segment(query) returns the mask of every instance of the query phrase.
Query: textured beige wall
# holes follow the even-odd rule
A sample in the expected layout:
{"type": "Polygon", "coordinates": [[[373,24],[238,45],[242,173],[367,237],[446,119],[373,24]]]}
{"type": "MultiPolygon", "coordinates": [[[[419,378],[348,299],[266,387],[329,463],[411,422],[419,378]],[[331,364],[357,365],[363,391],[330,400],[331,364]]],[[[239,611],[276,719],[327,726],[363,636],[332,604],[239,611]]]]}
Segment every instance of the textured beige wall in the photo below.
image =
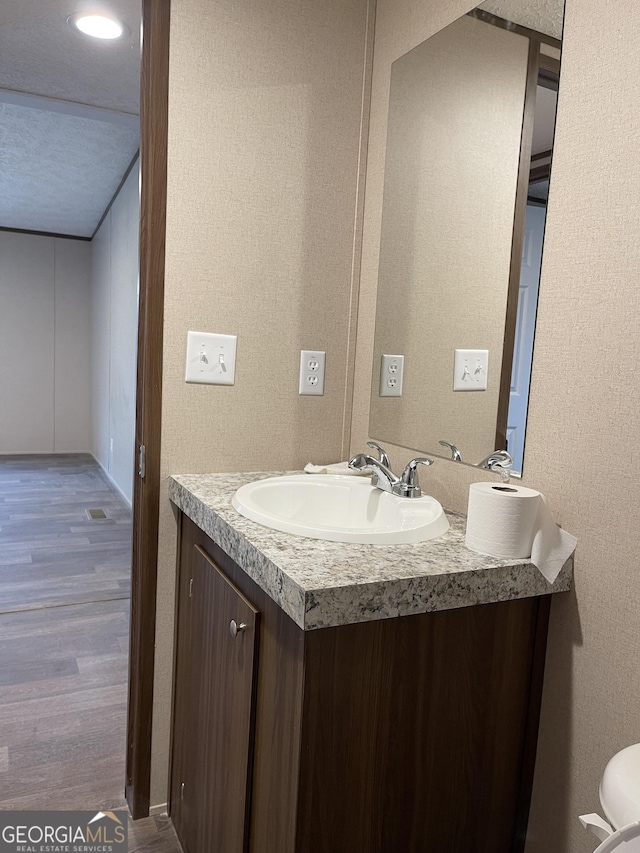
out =
{"type": "Polygon", "coordinates": [[[494,449],[496,428],[506,308],[529,45],[527,38],[465,15],[395,62],[392,68],[385,173],[369,432],[378,439],[440,452],[439,439],[455,442],[465,459],[478,461],[494,449]],[[483,391],[462,392],[452,391],[455,348],[487,349],[489,353],[488,388],[483,391]],[[379,396],[380,363],[383,352],[405,355],[402,397],[379,396]]]}
{"type": "MultiPolygon", "coordinates": [[[[632,378],[638,355],[640,300],[637,279],[640,250],[640,160],[637,155],[640,118],[637,103],[640,9],[634,0],[619,0],[614,20],[604,20],[598,0],[567,0],[562,76],[531,391],[524,482],[545,492],[557,520],[578,537],[575,591],[553,601],[542,719],[527,853],[588,853],[596,843],[578,824],[577,815],[598,809],[598,783],[604,764],[615,751],[640,739],[640,567],[637,517],[640,500],[640,451],[637,437],[638,405],[632,378]]],[[[367,437],[369,389],[375,307],[375,289],[390,62],[467,10],[467,4],[381,0],[378,5],[359,314],[352,449],[361,449],[367,437]]],[[[469,483],[482,478],[472,469],[440,461],[421,476],[431,492],[451,508],[465,510],[469,483]]],[[[410,449],[391,448],[393,462],[398,466],[411,456],[410,449]]]]}
{"type": "MultiPolygon", "coordinates": [[[[342,454],[348,396],[349,328],[352,316],[354,251],[358,244],[356,222],[368,0],[270,0],[258,3],[251,0],[173,0],[172,7],[170,68],[168,196],[162,438],[162,474],[214,471],[298,468],[308,461],[336,461],[342,454]],[[187,330],[238,334],[235,387],[184,384],[187,330]],[[300,348],[327,350],[324,397],[297,395],[300,348]]],[[[170,709],[175,561],[175,521],[163,489],[160,539],[152,803],[165,802],[170,709]]]]}
{"type": "Polygon", "coordinates": [[[578,824],[575,815],[598,809],[598,781],[607,759],[620,748],[640,740],[640,548],[638,533],[640,494],[639,405],[633,377],[639,354],[640,296],[638,285],[640,214],[639,110],[637,89],[640,66],[640,8],[635,0],[619,0],[614,17],[602,18],[602,5],[596,0],[567,0],[563,63],[546,245],[542,272],[525,466],[526,481],[545,490],[560,521],[579,538],[575,593],[554,603],[546,677],[542,724],[528,853],[588,853],[594,846],[578,824]]]}

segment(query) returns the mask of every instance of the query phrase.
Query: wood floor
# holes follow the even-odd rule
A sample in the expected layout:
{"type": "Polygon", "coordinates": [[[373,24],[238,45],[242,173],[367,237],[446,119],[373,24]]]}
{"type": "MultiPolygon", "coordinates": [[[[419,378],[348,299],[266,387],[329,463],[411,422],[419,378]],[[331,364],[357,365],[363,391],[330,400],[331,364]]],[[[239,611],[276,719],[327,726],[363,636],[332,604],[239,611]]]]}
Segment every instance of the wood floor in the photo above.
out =
{"type": "MultiPolygon", "coordinates": [[[[0,457],[0,809],[125,809],[124,791],[131,524],[130,510],[89,455],[0,457]],[[89,520],[87,509],[104,509],[106,519],[89,520]]],[[[158,817],[130,823],[130,853],[177,853],[181,850],[168,818],[158,817]]]]}
{"type": "Polygon", "coordinates": [[[0,613],[66,604],[124,599],[130,595],[131,514],[124,501],[108,481],[95,461],[88,455],[0,457],[0,613]],[[104,509],[107,518],[95,521],[89,520],[86,510],[104,509]]]}

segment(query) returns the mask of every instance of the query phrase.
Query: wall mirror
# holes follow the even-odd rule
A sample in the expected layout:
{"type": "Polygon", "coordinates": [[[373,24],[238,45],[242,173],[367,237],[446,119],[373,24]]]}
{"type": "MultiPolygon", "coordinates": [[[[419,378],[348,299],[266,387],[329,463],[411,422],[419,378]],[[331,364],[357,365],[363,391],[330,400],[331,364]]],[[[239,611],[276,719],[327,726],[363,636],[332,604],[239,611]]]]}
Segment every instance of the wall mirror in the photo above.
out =
{"type": "Polygon", "coordinates": [[[559,80],[563,1],[495,0],[472,11],[392,63],[391,75],[369,432],[373,439],[476,465],[496,449],[507,449],[514,459],[513,471],[522,472],[534,333],[559,80]]]}

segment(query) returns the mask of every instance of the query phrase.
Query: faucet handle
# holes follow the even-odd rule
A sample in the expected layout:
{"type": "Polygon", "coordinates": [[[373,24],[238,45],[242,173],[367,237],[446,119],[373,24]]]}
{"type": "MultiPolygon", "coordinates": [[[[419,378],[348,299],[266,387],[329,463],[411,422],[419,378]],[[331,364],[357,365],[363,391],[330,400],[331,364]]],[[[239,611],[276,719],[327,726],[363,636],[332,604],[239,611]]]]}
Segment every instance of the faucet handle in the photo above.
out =
{"type": "Polygon", "coordinates": [[[378,452],[378,460],[389,469],[391,468],[391,464],[388,455],[382,446],[374,441],[368,441],[367,444],[368,447],[378,452]]]}
{"type": "Polygon", "coordinates": [[[418,465],[423,465],[428,466],[432,465],[434,460],[427,458],[418,457],[410,461],[405,468],[397,488],[397,493],[404,497],[420,497],[422,493],[418,480],[418,465]]]}
{"type": "Polygon", "coordinates": [[[433,464],[434,460],[432,459],[419,457],[410,461],[407,465],[402,475],[402,482],[407,485],[412,486],[417,485],[418,474],[417,469],[419,464],[429,466],[433,464]]]}

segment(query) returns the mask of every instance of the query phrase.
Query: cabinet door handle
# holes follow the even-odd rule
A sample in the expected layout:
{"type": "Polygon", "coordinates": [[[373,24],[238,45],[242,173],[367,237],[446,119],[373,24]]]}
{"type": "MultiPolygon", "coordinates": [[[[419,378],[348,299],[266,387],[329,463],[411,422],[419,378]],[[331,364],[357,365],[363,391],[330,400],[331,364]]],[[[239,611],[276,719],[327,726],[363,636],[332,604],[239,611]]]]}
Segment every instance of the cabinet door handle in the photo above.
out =
{"type": "Polygon", "coordinates": [[[235,638],[239,633],[245,630],[248,626],[244,623],[237,624],[235,620],[231,620],[229,627],[230,632],[231,636],[235,638]]]}

